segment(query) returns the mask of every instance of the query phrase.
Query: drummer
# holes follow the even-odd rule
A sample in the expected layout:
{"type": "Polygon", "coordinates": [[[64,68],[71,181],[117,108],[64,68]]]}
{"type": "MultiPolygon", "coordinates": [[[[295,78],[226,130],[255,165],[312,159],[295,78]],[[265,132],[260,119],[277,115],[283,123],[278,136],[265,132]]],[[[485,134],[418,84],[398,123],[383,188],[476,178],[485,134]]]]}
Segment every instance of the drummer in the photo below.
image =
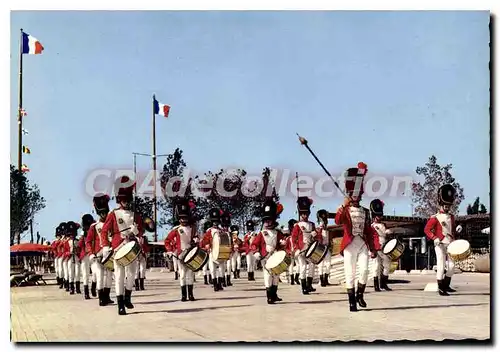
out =
{"type": "Polygon", "coordinates": [[[221,231],[224,232],[229,239],[230,243],[230,248],[231,252],[230,255],[229,260],[225,261],[225,277],[223,274],[223,281],[222,283],[224,287],[228,286],[232,286],[231,280],[232,264],[231,259],[234,251],[233,246],[232,240],[232,236],[230,232],[231,220],[231,214],[227,211],[223,211],[221,215],[221,231]]]}
{"type": "Polygon", "coordinates": [[[63,275],[60,269],[59,261],[60,262],[58,247],[61,239],[61,224],[57,226],[56,231],[55,238],[56,238],[51,244],[51,252],[54,262],[54,266],[56,274],[56,279],[57,285],[61,285],[63,280],[63,275]]]}
{"type": "Polygon", "coordinates": [[[346,173],[345,182],[345,188],[347,195],[343,204],[337,210],[335,218],[336,223],[343,226],[343,238],[341,244],[340,253],[344,258],[344,272],[346,281],[345,285],[347,290],[349,301],[349,308],[351,312],[357,311],[357,304],[364,309],[367,305],[364,299],[364,293],[368,276],[368,269],[369,257],[375,258],[379,249],[379,245],[376,241],[377,237],[373,228],[370,223],[370,211],[359,204],[361,200],[363,192],[363,181],[367,171],[367,167],[365,163],[359,162],[357,167],[348,169],[346,173]],[[356,293],[354,287],[357,269],[360,272],[356,293]]]}
{"type": "Polygon", "coordinates": [[[225,274],[226,265],[226,261],[219,261],[215,258],[213,254],[212,242],[214,236],[218,236],[221,231],[220,225],[221,217],[223,213],[220,209],[216,208],[212,208],[209,212],[209,219],[212,223],[212,226],[206,231],[200,244],[202,248],[203,248],[209,252],[209,266],[212,277],[214,290],[215,292],[223,290],[223,285],[225,274]]]}
{"type": "MultiPolygon", "coordinates": [[[[209,259],[203,267],[204,283],[206,285],[211,285],[212,283],[212,276],[209,268],[210,266],[209,259]]],[[[208,220],[204,222],[203,229],[203,236],[207,231],[211,226],[212,228],[212,221],[208,220]]],[[[201,247],[201,242],[203,241],[203,237],[200,240],[200,249],[201,247]]]]}
{"type": "Polygon", "coordinates": [[[231,225],[230,228],[232,239],[232,247],[233,251],[230,258],[231,262],[231,267],[233,270],[234,279],[240,279],[241,259],[241,252],[243,249],[243,244],[240,238],[238,237],[239,233],[239,226],[235,225],[231,225]]]}
{"type": "MultiPolygon", "coordinates": [[[[82,274],[83,280],[84,297],[86,300],[90,299],[89,290],[90,267],[89,252],[87,251],[86,240],[90,226],[95,222],[94,217],[90,214],[84,214],[81,221],[82,225],[83,234],[79,240],[78,244],[80,264],[80,270],[82,274]]],[[[80,294],[80,282],[76,281],[76,292],[80,294]]]]}
{"type": "Polygon", "coordinates": [[[328,212],[324,209],[322,209],[317,212],[317,221],[319,226],[316,229],[317,235],[315,239],[320,243],[328,248],[325,256],[323,260],[318,264],[319,268],[318,268],[320,278],[321,286],[325,287],[330,285],[328,281],[331,265],[331,255],[329,239],[328,224],[328,212]]]}
{"type": "Polygon", "coordinates": [[[277,293],[279,281],[279,275],[274,275],[265,269],[266,262],[274,252],[284,249],[286,245],[286,239],[279,229],[275,228],[277,224],[276,220],[283,209],[282,205],[278,204],[271,200],[267,200],[264,204],[262,212],[263,229],[255,238],[251,246],[252,251],[255,252],[255,257],[258,259],[262,258],[261,263],[263,268],[264,280],[264,284],[266,288],[267,298],[267,304],[273,304],[276,302],[282,301],[282,299],[278,297],[277,293]]]}
{"type": "MultiPolygon", "coordinates": [[[[99,306],[104,306],[115,303],[110,298],[110,294],[113,276],[113,272],[102,265],[103,253],[103,242],[100,238],[103,236],[102,229],[106,220],[109,210],[109,196],[105,194],[98,194],[93,197],[93,202],[94,208],[99,217],[97,221],[91,224],[87,233],[86,240],[86,247],[93,276],[95,275],[95,282],[93,278],[91,285],[91,293],[93,297],[98,296],[98,302],[99,306]]],[[[87,288],[83,290],[88,290],[88,285],[87,288]]]]}
{"type": "Polygon", "coordinates": [[[145,290],[144,284],[146,272],[147,263],[146,259],[150,249],[147,236],[143,236],[139,238],[139,243],[141,247],[141,251],[137,259],[138,263],[136,272],[135,277],[135,290],[137,291],[141,290],[145,290]]]}
{"type": "Polygon", "coordinates": [[[247,233],[245,235],[243,239],[243,244],[245,252],[247,269],[247,273],[248,281],[255,281],[254,272],[256,265],[256,261],[254,256],[251,250],[251,244],[256,235],[255,228],[255,224],[253,220],[248,220],[246,224],[247,233]]]}
{"type": "Polygon", "coordinates": [[[116,199],[119,206],[109,213],[102,229],[103,256],[106,257],[111,249],[109,248],[110,243],[108,236],[112,237],[111,245],[114,252],[115,290],[117,297],[119,315],[126,315],[126,308],[133,309],[134,307],[131,301],[131,294],[135,279],[135,273],[137,269],[137,261],[132,262],[126,266],[122,266],[116,259],[116,254],[121,247],[131,241],[137,240],[137,237],[142,237],[144,233],[142,218],[138,213],[133,211],[133,190],[136,183],[127,176],[122,176],[117,183],[116,188],[116,199]]]}
{"type": "Polygon", "coordinates": [[[165,241],[167,251],[173,252],[175,256],[178,255],[179,263],[180,282],[181,292],[181,301],[184,302],[188,300],[191,301],[196,301],[193,294],[194,280],[194,275],[193,271],[183,264],[182,260],[195,243],[196,229],[191,220],[192,215],[190,204],[187,200],[181,199],[176,205],[176,214],[181,224],[169,232],[165,241]]]}
{"type": "MultiPolygon", "coordinates": [[[[392,291],[392,289],[388,287],[388,281],[391,263],[391,259],[380,250],[379,250],[376,257],[369,260],[372,261],[372,275],[374,283],[374,290],[379,292],[382,288],[387,291],[392,291]]],[[[383,247],[387,241],[386,236],[391,233],[381,221],[383,214],[384,203],[380,199],[375,199],[370,202],[370,207],[372,222],[372,226],[375,231],[374,235],[378,236],[378,241],[380,245],[380,249],[383,249],[383,247]]]]}
{"type": "Polygon", "coordinates": [[[312,285],[315,269],[315,265],[306,259],[305,254],[308,248],[312,243],[316,235],[315,230],[315,226],[313,222],[309,221],[310,210],[313,200],[307,197],[299,197],[297,201],[298,210],[300,221],[295,224],[292,231],[292,237],[293,247],[295,251],[294,255],[296,260],[298,263],[298,270],[301,283],[302,292],[305,296],[311,292],[315,292],[316,290],[312,285]]]}
{"type": "Polygon", "coordinates": [[[288,234],[286,238],[286,251],[291,258],[291,262],[288,271],[289,283],[292,285],[296,284],[299,285],[299,279],[298,266],[295,262],[294,251],[292,237],[292,233],[294,225],[298,222],[294,219],[290,219],[288,222],[288,234]]]}
{"type": "Polygon", "coordinates": [[[455,219],[454,215],[450,214],[450,210],[454,203],[456,195],[456,189],[450,184],[445,184],[439,188],[438,193],[439,212],[431,217],[426,224],[424,231],[426,235],[429,239],[434,241],[437,264],[437,274],[438,292],[440,296],[449,296],[448,292],[457,292],[449,286],[454,272],[454,263],[448,255],[447,252],[448,245],[456,239],[455,219]],[[448,269],[445,274],[445,267],[447,261],[448,263],[448,269]]]}

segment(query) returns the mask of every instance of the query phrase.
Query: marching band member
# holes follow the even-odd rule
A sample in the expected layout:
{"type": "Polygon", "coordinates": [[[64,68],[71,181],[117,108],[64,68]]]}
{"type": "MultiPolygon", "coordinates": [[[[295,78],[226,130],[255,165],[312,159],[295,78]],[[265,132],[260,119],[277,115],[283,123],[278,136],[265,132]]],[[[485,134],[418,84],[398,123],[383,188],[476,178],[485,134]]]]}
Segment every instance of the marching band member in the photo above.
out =
{"type": "Polygon", "coordinates": [[[288,271],[289,283],[292,285],[296,284],[300,284],[299,279],[298,267],[295,262],[293,242],[292,234],[294,225],[298,222],[294,219],[290,219],[288,222],[288,234],[286,240],[286,251],[291,258],[291,262],[288,271]]]}
{"type": "Polygon", "coordinates": [[[63,261],[64,263],[64,256],[66,237],[66,223],[60,223],[59,227],[60,229],[60,235],[61,233],[60,239],[57,244],[56,251],[58,260],[58,264],[60,276],[60,281],[59,288],[62,289],[66,287],[66,280],[65,276],[66,270],[65,272],[63,261]]]}
{"type": "Polygon", "coordinates": [[[438,194],[439,212],[431,217],[426,224],[424,231],[426,235],[429,239],[434,241],[437,264],[437,272],[438,292],[440,296],[449,296],[448,292],[457,292],[449,286],[454,272],[454,263],[448,255],[447,252],[448,245],[456,239],[456,233],[461,231],[460,224],[455,230],[455,220],[454,215],[450,214],[450,210],[455,200],[456,194],[455,188],[450,184],[446,184],[439,187],[438,194]],[[447,261],[448,263],[448,269],[445,274],[445,267],[447,261]]]}
{"type": "MultiPolygon", "coordinates": [[[[84,288],[84,297],[86,300],[90,299],[89,293],[90,265],[90,261],[89,257],[90,253],[89,249],[86,244],[86,240],[88,235],[89,228],[95,221],[91,214],[85,214],[82,218],[82,223],[83,235],[80,239],[78,243],[79,252],[80,254],[81,270],[83,278],[84,288]]],[[[80,290],[79,285],[81,283],[77,282],[77,294],[80,290]]]]}
{"type": "Polygon", "coordinates": [[[365,291],[368,274],[368,265],[369,255],[374,258],[379,247],[376,238],[375,231],[370,224],[370,217],[369,210],[360,206],[360,202],[363,192],[363,181],[367,171],[367,166],[363,163],[358,163],[358,168],[348,168],[345,183],[345,189],[348,196],[337,210],[335,218],[335,222],[339,225],[343,225],[344,234],[341,244],[340,253],[344,258],[344,268],[350,311],[357,311],[357,303],[363,308],[367,306],[363,296],[365,291]],[[357,266],[359,267],[360,275],[356,293],[354,287],[357,266]]]}
{"type": "MultiPolygon", "coordinates": [[[[179,261],[177,255],[171,255],[174,273],[174,280],[178,280],[179,278],[179,261]]],[[[174,227],[176,227],[180,225],[180,222],[177,220],[175,220],[173,224],[174,227]]]]}
{"type": "Polygon", "coordinates": [[[228,286],[232,286],[231,279],[232,263],[231,259],[234,250],[233,247],[232,237],[229,229],[231,225],[231,216],[228,211],[223,211],[221,218],[221,232],[224,232],[228,237],[230,241],[231,254],[229,260],[224,262],[226,276],[223,275],[223,279],[222,284],[224,287],[228,286]]]}
{"type": "Polygon", "coordinates": [[[68,259],[67,265],[68,267],[69,291],[71,295],[75,294],[75,279],[79,282],[80,272],[80,263],[77,251],[77,244],[76,239],[77,231],[80,226],[76,223],[70,220],[67,224],[67,232],[69,236],[69,240],[66,247],[66,252],[68,259]]]}
{"type": "MultiPolygon", "coordinates": [[[[101,242],[103,247],[103,256],[106,257],[110,250],[110,243],[114,252],[119,250],[123,245],[131,241],[137,240],[138,237],[142,237],[144,232],[142,218],[138,213],[133,211],[133,190],[135,185],[135,181],[131,181],[128,176],[122,176],[119,181],[117,186],[116,199],[118,207],[109,213],[103,226],[101,242]],[[108,237],[112,237],[111,244],[108,237]]],[[[115,290],[118,303],[118,315],[126,315],[126,308],[133,309],[134,307],[131,301],[132,288],[134,284],[137,261],[135,261],[124,267],[114,258],[115,286],[115,290]]]]}
{"type": "Polygon", "coordinates": [[[147,264],[146,257],[150,250],[147,236],[143,236],[139,238],[139,243],[142,249],[137,260],[138,261],[137,270],[135,276],[135,290],[137,291],[141,290],[145,290],[144,284],[147,264]]]}
{"type": "Polygon", "coordinates": [[[329,239],[328,224],[328,212],[324,209],[322,209],[317,212],[317,220],[318,224],[316,240],[328,248],[324,259],[319,265],[319,273],[321,285],[323,287],[329,286],[328,278],[329,276],[331,265],[331,255],[329,239]]]}
{"type": "Polygon", "coordinates": [[[300,221],[295,224],[292,231],[292,237],[293,247],[295,250],[295,258],[297,258],[299,274],[301,282],[302,292],[305,295],[317,291],[312,285],[314,275],[315,265],[312,263],[308,263],[305,254],[310,244],[314,241],[315,233],[315,228],[314,223],[308,220],[310,213],[310,208],[313,201],[307,197],[299,197],[297,202],[300,221]]]}
{"type": "Polygon", "coordinates": [[[61,242],[60,246],[60,250],[62,261],[63,276],[64,278],[63,283],[65,291],[68,292],[70,291],[69,280],[68,262],[70,255],[69,242],[69,238],[68,227],[67,223],[64,223],[64,231],[61,242]]]}
{"type": "Polygon", "coordinates": [[[252,251],[255,252],[256,258],[262,258],[261,263],[263,268],[264,280],[267,296],[267,304],[273,304],[276,302],[282,301],[282,299],[278,297],[277,293],[279,281],[279,275],[274,275],[264,268],[268,258],[276,251],[280,250],[285,247],[285,238],[279,229],[276,228],[276,219],[283,210],[282,204],[277,204],[271,200],[267,200],[264,204],[262,213],[263,229],[256,237],[251,246],[252,251]]]}
{"type": "MultiPolygon", "coordinates": [[[[172,269],[174,270],[174,274],[175,274],[174,280],[178,280],[178,270],[179,272],[178,264],[178,256],[181,254],[172,252],[173,244],[168,240],[168,236],[165,236],[164,243],[164,245],[166,249],[166,256],[172,260],[172,269]]],[[[179,227],[181,223],[177,219],[173,221],[173,228],[170,230],[172,231],[179,227]]]]}
{"type": "Polygon", "coordinates": [[[239,227],[236,225],[231,225],[230,229],[232,237],[233,251],[231,257],[231,266],[233,270],[234,279],[240,279],[241,259],[241,251],[243,248],[243,244],[242,240],[238,237],[239,231],[239,227]]]}
{"type": "Polygon", "coordinates": [[[57,285],[61,286],[63,279],[63,275],[60,269],[61,269],[59,263],[60,261],[58,249],[59,243],[61,239],[61,225],[58,225],[56,229],[56,233],[55,235],[56,239],[51,243],[51,253],[54,259],[54,266],[56,274],[56,279],[57,285]]]}
{"type": "Polygon", "coordinates": [[[200,246],[209,252],[210,273],[211,272],[214,289],[214,291],[218,291],[223,290],[223,285],[225,274],[225,261],[217,261],[217,258],[214,257],[212,249],[212,242],[214,236],[218,236],[222,229],[219,226],[221,220],[222,210],[216,208],[212,208],[209,212],[209,219],[212,223],[212,225],[204,234],[202,242],[201,241],[200,246]]]}
{"type": "MultiPolygon", "coordinates": [[[[384,251],[379,250],[376,257],[370,259],[372,262],[372,274],[374,282],[374,290],[378,292],[382,289],[389,291],[393,290],[387,286],[391,263],[391,259],[382,252],[384,251]]],[[[378,236],[378,241],[381,249],[387,241],[386,236],[392,232],[386,229],[385,225],[381,221],[383,214],[384,203],[378,199],[371,200],[370,206],[371,216],[373,220],[372,225],[371,225],[375,231],[374,235],[378,236]]]]}
{"type": "MultiPolygon", "coordinates": [[[[206,264],[203,266],[204,284],[207,285],[211,285],[212,283],[212,276],[210,272],[209,265],[209,261],[210,263],[209,259],[206,264]]],[[[211,226],[212,228],[212,221],[208,220],[204,222],[203,236],[200,241],[200,247],[202,241],[203,243],[203,239],[204,235],[211,226]]]]}
{"type": "Polygon", "coordinates": [[[179,259],[179,264],[181,295],[181,301],[185,302],[189,299],[191,301],[196,301],[193,295],[194,279],[194,272],[182,263],[182,261],[190,249],[195,246],[196,228],[190,223],[192,215],[191,211],[192,203],[182,200],[176,205],[176,210],[177,216],[180,222],[180,225],[171,230],[165,241],[167,251],[175,253],[179,259]]]}
{"type": "Polygon", "coordinates": [[[243,244],[245,252],[246,257],[247,271],[248,281],[255,281],[254,272],[256,265],[256,261],[254,256],[251,250],[251,245],[256,235],[257,235],[254,230],[255,228],[255,224],[252,220],[248,220],[246,224],[247,233],[245,235],[243,239],[243,244]]]}
{"type": "Polygon", "coordinates": [[[96,288],[99,302],[99,306],[104,306],[115,303],[110,298],[110,293],[113,275],[113,273],[102,265],[103,253],[103,242],[100,238],[103,236],[102,229],[106,220],[109,210],[109,196],[104,194],[98,194],[93,197],[93,204],[97,214],[99,215],[98,221],[91,224],[88,231],[86,239],[86,245],[87,253],[89,253],[89,260],[93,274],[95,274],[95,281],[92,279],[91,293],[94,298],[96,295],[96,288]]]}

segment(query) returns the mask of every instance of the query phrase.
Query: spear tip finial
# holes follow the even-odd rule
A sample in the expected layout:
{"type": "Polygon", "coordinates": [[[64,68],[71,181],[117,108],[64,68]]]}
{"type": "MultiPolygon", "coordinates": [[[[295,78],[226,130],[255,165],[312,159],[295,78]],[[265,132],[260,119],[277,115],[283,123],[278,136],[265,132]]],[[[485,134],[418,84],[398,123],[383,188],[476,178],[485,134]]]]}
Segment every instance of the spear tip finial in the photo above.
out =
{"type": "Polygon", "coordinates": [[[297,133],[296,133],[298,137],[300,142],[302,145],[306,145],[308,143],[306,139],[302,137],[297,133]]]}

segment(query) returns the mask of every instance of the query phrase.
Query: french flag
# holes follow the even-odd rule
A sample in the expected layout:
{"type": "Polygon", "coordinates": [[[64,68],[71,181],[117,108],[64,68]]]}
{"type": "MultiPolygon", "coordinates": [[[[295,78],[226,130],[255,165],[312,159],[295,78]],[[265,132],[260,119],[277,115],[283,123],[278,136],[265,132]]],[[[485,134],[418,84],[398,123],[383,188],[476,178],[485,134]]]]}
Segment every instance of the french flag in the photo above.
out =
{"type": "Polygon", "coordinates": [[[34,37],[24,32],[22,32],[22,54],[41,54],[44,49],[41,43],[34,37]]]}
{"type": "Polygon", "coordinates": [[[159,103],[154,97],[154,113],[157,115],[162,115],[167,118],[168,118],[170,107],[171,106],[159,103]]]}

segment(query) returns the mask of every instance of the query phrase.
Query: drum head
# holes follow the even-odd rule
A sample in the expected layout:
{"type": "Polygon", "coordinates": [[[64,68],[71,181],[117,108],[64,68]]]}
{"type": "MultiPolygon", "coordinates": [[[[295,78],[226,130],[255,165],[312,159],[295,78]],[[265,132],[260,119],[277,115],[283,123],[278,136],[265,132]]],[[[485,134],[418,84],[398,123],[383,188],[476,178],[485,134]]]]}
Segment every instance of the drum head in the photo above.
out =
{"type": "Polygon", "coordinates": [[[317,240],[316,242],[315,240],[309,247],[306,252],[305,256],[308,257],[313,253],[316,248],[318,244],[317,240]]]}
{"type": "Polygon", "coordinates": [[[286,252],[284,251],[278,251],[274,253],[273,253],[266,262],[266,266],[265,264],[266,269],[270,269],[275,267],[277,265],[282,262],[286,255],[286,252]]]}
{"type": "Polygon", "coordinates": [[[114,251],[112,250],[110,251],[109,251],[107,255],[104,257],[103,258],[101,261],[101,263],[104,263],[113,255],[114,251]]]}
{"type": "Polygon", "coordinates": [[[461,254],[466,252],[470,247],[470,245],[468,241],[461,239],[454,241],[448,245],[448,249],[447,249],[450,254],[461,254]]]}
{"type": "Polygon", "coordinates": [[[396,239],[392,239],[386,243],[383,248],[383,253],[385,254],[389,253],[395,248],[397,244],[397,240],[396,239]]]}
{"type": "Polygon", "coordinates": [[[193,258],[195,257],[199,249],[198,247],[194,247],[190,249],[184,258],[184,262],[188,262],[193,258]]]}
{"type": "Polygon", "coordinates": [[[124,245],[118,250],[116,254],[115,259],[117,259],[121,258],[130,252],[132,248],[136,245],[136,242],[134,241],[130,241],[124,245]]]}

